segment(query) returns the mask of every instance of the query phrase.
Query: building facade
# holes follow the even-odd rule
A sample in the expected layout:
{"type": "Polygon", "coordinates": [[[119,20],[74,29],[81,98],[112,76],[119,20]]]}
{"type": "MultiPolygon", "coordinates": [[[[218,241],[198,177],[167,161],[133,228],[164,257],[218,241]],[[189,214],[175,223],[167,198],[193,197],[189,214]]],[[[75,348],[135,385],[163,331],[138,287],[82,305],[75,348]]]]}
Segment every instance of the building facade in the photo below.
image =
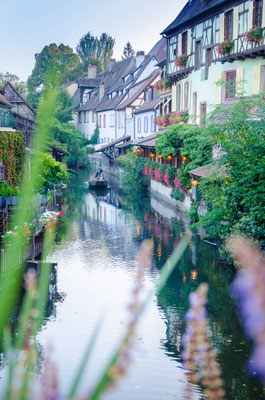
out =
{"type": "Polygon", "coordinates": [[[5,98],[12,106],[12,112],[14,116],[16,123],[16,130],[20,131],[23,135],[25,143],[28,148],[32,145],[33,136],[35,125],[35,112],[32,108],[24,99],[12,85],[9,81],[3,88],[5,98]]]}
{"type": "Polygon", "coordinates": [[[265,5],[263,0],[234,1],[211,0],[206,1],[194,0],[188,2],[174,21],[162,33],[167,39],[167,58],[166,69],[167,77],[172,83],[172,111],[189,111],[189,121],[198,124],[204,124],[207,112],[217,104],[233,102],[241,93],[247,96],[255,95],[265,91],[265,63],[263,58],[265,53],[264,32],[265,22],[265,5]]]}

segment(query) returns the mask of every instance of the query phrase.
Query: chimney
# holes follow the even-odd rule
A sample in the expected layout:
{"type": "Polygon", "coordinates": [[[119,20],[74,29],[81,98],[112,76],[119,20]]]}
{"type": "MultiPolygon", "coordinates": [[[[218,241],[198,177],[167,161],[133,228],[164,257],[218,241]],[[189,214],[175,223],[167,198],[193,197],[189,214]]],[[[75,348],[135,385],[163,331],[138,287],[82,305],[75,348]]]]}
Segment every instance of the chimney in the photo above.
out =
{"type": "Polygon", "coordinates": [[[109,67],[110,67],[114,64],[116,63],[116,59],[111,58],[110,60],[109,58],[109,67]]]}
{"type": "Polygon", "coordinates": [[[141,65],[145,58],[145,52],[143,51],[138,51],[136,54],[136,68],[137,68],[141,65]]]}
{"type": "Polygon", "coordinates": [[[97,67],[94,65],[88,65],[88,79],[95,79],[96,77],[97,71],[97,67]]]}
{"type": "Polygon", "coordinates": [[[101,101],[104,96],[105,92],[105,88],[103,82],[102,82],[99,87],[99,99],[100,103],[101,101]]]}

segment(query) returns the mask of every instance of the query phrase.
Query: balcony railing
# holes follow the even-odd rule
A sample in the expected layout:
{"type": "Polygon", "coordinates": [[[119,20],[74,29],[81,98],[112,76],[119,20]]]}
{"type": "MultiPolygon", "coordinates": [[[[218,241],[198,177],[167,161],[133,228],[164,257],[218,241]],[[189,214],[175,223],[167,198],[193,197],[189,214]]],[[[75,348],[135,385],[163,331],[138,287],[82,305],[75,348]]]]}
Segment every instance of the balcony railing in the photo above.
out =
{"type": "Polygon", "coordinates": [[[16,121],[12,112],[7,110],[3,109],[0,108],[0,127],[3,128],[15,128],[16,126],[16,121]]]}
{"type": "Polygon", "coordinates": [[[261,41],[250,41],[246,40],[246,35],[242,35],[233,41],[233,47],[228,54],[223,55],[217,53],[216,48],[215,49],[215,61],[218,61],[222,63],[228,62],[232,62],[236,60],[243,60],[247,58],[254,58],[258,56],[265,56],[265,43],[264,32],[261,41]]]}

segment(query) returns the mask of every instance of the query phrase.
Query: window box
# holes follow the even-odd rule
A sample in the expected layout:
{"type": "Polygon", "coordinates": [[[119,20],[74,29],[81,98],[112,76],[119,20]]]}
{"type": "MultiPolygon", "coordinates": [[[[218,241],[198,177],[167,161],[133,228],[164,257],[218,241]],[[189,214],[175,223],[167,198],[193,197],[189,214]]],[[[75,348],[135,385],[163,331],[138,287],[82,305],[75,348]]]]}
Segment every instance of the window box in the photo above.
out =
{"type": "Polygon", "coordinates": [[[255,43],[259,45],[260,47],[261,42],[263,39],[263,34],[264,28],[254,26],[246,32],[244,36],[245,36],[245,40],[246,42],[255,43]]]}
{"type": "Polygon", "coordinates": [[[187,64],[188,58],[189,57],[185,54],[178,56],[174,61],[174,63],[176,67],[185,68],[187,64]]]}
{"type": "Polygon", "coordinates": [[[234,42],[231,40],[224,40],[223,42],[216,46],[216,50],[219,55],[229,55],[234,46],[234,42]]]}

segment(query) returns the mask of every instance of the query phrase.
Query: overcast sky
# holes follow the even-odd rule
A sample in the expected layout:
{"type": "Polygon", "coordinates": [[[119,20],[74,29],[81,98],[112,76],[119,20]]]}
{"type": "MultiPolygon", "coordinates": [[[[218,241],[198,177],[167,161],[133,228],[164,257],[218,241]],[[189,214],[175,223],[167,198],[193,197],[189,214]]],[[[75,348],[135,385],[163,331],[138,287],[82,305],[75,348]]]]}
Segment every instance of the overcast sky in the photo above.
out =
{"type": "Polygon", "coordinates": [[[131,42],[135,50],[144,50],[148,52],[160,37],[160,32],[170,24],[175,18],[186,2],[186,0],[169,0],[163,1],[157,0],[35,0],[1,0],[0,49],[0,72],[9,72],[17,75],[25,81],[30,74],[34,65],[34,54],[40,52],[45,45],[52,43],[58,44],[63,43],[75,49],[79,39],[89,31],[98,36],[104,31],[115,38],[116,42],[114,49],[114,58],[120,59],[124,46],[127,41],[131,42]]]}

